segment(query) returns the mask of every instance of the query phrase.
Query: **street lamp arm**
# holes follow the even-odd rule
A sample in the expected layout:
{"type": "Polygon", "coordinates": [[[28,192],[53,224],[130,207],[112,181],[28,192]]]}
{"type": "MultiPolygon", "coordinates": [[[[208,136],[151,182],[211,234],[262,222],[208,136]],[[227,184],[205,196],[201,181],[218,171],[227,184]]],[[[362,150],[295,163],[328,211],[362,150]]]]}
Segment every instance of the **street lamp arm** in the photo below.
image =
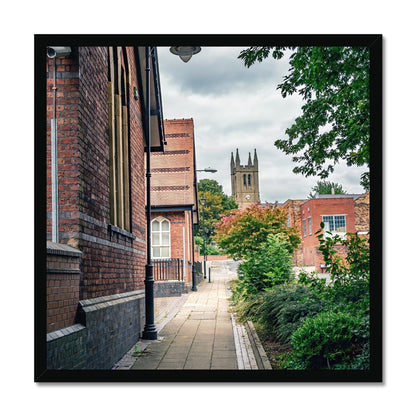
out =
{"type": "Polygon", "coordinates": [[[200,172],[208,172],[213,173],[217,172],[217,170],[209,167],[208,168],[197,170],[195,171],[200,172]]]}

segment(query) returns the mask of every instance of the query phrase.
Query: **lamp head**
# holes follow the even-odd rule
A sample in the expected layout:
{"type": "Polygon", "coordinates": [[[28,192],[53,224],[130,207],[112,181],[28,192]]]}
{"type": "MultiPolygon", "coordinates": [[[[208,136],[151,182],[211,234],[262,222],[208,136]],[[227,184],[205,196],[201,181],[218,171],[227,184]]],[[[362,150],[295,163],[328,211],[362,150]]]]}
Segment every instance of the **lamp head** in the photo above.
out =
{"type": "Polygon", "coordinates": [[[197,46],[173,46],[169,49],[171,53],[179,56],[182,60],[182,61],[186,63],[190,60],[192,56],[200,52],[201,51],[201,47],[197,46]]]}

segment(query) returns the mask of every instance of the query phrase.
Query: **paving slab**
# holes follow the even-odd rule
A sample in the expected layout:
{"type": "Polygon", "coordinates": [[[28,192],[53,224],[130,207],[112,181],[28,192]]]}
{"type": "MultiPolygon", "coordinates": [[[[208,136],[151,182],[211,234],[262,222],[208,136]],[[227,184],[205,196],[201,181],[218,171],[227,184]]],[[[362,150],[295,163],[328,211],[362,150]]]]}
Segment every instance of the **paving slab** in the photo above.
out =
{"type": "Polygon", "coordinates": [[[236,273],[222,266],[213,272],[211,282],[207,279],[198,284],[198,292],[192,292],[173,299],[155,299],[155,322],[158,332],[158,340],[154,341],[140,340],[113,369],[150,370],[194,370],[252,370],[262,368],[268,368],[267,365],[258,366],[256,362],[257,357],[264,358],[265,354],[260,345],[253,349],[250,342],[250,338],[259,344],[254,328],[250,327],[249,336],[244,326],[237,323],[236,319],[230,309],[229,299],[231,292],[229,288],[231,279],[236,278],[236,273]]]}
{"type": "Polygon", "coordinates": [[[132,370],[149,369],[200,369],[204,370],[215,369],[234,369],[238,368],[231,317],[228,311],[229,307],[227,289],[230,279],[228,275],[221,276],[217,275],[214,282],[203,281],[198,287],[198,291],[189,293],[187,299],[178,311],[157,335],[164,337],[164,341],[160,343],[150,343],[146,349],[146,353],[139,356],[131,368],[132,370]]]}

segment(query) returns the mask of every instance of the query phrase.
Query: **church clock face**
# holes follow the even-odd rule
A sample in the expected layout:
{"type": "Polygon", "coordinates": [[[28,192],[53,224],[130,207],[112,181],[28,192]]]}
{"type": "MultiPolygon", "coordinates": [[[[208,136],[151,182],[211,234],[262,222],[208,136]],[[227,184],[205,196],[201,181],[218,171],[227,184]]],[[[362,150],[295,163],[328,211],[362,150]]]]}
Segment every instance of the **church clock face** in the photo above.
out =
{"type": "Polygon", "coordinates": [[[248,194],[245,196],[246,200],[250,200],[251,196],[248,194]]]}

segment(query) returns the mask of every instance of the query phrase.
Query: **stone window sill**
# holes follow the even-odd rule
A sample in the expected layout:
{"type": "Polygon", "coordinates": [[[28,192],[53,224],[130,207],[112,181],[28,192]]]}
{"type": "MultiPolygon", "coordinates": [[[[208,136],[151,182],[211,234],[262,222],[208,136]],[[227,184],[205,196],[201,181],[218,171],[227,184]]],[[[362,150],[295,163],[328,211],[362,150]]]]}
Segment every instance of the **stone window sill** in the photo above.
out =
{"type": "Polygon", "coordinates": [[[136,238],[136,236],[125,230],[111,224],[108,224],[108,229],[110,233],[110,235],[116,234],[117,235],[121,235],[131,240],[135,240],[136,238]]]}

